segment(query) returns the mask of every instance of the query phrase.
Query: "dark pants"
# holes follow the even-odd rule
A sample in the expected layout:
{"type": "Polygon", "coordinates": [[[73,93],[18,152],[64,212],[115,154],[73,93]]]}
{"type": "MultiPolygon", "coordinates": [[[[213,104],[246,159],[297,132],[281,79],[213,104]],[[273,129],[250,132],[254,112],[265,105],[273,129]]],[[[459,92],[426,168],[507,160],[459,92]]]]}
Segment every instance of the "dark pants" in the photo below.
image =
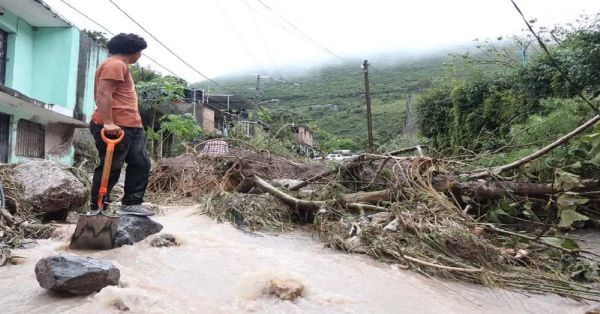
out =
{"type": "MultiPolygon", "coordinates": [[[[148,181],[151,165],[150,159],[146,149],[145,134],[142,128],[123,128],[125,134],[122,142],[116,145],[110,175],[107,195],[104,200],[105,205],[109,199],[110,192],[118,181],[123,164],[127,162],[124,191],[124,195],[122,201],[122,205],[135,205],[142,204],[148,181]]],[[[102,140],[100,134],[102,126],[91,122],[90,127],[91,132],[94,137],[96,146],[98,150],[100,159],[100,163],[94,172],[91,195],[91,210],[97,210],[98,195],[104,164],[107,145],[102,140]]]]}

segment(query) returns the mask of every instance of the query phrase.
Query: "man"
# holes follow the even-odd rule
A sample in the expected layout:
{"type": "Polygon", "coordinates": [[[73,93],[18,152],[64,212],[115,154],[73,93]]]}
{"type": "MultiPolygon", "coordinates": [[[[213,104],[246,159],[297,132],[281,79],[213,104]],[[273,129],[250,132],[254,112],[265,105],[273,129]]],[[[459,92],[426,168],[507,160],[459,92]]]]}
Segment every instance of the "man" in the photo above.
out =
{"type": "MultiPolygon", "coordinates": [[[[90,127],[91,132],[95,139],[95,143],[99,153],[100,163],[94,172],[92,187],[92,199],[91,210],[97,210],[98,195],[106,151],[106,144],[102,141],[100,133],[103,127],[109,136],[117,136],[121,132],[125,132],[123,140],[115,149],[108,187],[108,195],[118,180],[123,163],[127,163],[124,192],[122,204],[116,213],[120,215],[130,215],[149,216],[153,213],[141,205],[143,200],[148,180],[151,165],[145,145],[145,135],[139,110],[136,89],[128,65],[136,63],[141,56],[141,51],[147,47],[146,41],[137,35],[121,33],[112,38],[107,44],[110,55],[98,68],[95,75],[94,95],[96,104],[96,109],[92,116],[90,127]]],[[[105,205],[108,200],[104,199],[105,205]]]]}

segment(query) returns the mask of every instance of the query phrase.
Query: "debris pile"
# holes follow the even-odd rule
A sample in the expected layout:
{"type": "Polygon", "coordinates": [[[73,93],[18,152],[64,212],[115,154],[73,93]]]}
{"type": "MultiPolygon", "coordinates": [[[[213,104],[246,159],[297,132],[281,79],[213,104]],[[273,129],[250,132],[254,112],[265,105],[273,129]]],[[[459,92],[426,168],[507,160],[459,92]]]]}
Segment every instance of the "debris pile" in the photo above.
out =
{"type": "Polygon", "coordinates": [[[597,212],[598,204],[592,197],[584,206],[559,207],[573,199],[573,191],[596,187],[598,183],[580,182],[569,185],[501,179],[492,172],[471,178],[446,160],[419,156],[400,157],[390,154],[383,155],[365,154],[351,160],[333,165],[299,165],[278,158],[272,166],[273,156],[247,151],[242,153],[211,157],[193,154],[179,157],[187,166],[170,166],[175,160],[165,160],[152,175],[153,190],[194,198],[206,193],[202,201],[204,212],[221,221],[225,220],[254,229],[287,231],[295,224],[312,223],[321,239],[330,247],[350,252],[365,254],[431,276],[438,276],[510,289],[553,293],[578,299],[600,300],[597,285],[599,281],[598,255],[582,249],[564,234],[578,218],[582,211],[597,212]],[[278,179],[295,179],[301,181],[282,185],[278,179]]]}
{"type": "Polygon", "coordinates": [[[321,169],[321,165],[309,166],[264,153],[241,149],[231,148],[227,154],[216,157],[200,154],[190,153],[171,158],[161,159],[154,168],[148,184],[148,191],[152,193],[151,197],[155,201],[178,204],[181,200],[186,198],[196,200],[208,194],[215,194],[223,192],[238,192],[247,193],[253,186],[252,179],[255,174],[268,179],[283,178],[300,178],[307,174],[321,169]]]}
{"type": "Polygon", "coordinates": [[[288,208],[287,205],[275,197],[267,194],[220,193],[220,194],[205,197],[203,201],[203,212],[220,222],[229,221],[239,227],[247,228],[253,231],[259,230],[283,232],[292,230],[297,223],[307,222],[300,212],[293,209],[288,208]]]}

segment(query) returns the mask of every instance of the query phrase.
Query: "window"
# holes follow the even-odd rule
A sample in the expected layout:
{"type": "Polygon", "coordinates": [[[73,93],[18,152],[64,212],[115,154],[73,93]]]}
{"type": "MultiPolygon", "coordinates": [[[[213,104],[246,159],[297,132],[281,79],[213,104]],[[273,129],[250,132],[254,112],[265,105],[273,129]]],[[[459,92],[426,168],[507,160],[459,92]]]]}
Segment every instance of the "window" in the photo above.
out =
{"type": "Polygon", "coordinates": [[[45,132],[44,127],[40,124],[25,120],[19,120],[17,126],[17,132],[16,155],[25,157],[44,158],[45,154],[45,132]]]}

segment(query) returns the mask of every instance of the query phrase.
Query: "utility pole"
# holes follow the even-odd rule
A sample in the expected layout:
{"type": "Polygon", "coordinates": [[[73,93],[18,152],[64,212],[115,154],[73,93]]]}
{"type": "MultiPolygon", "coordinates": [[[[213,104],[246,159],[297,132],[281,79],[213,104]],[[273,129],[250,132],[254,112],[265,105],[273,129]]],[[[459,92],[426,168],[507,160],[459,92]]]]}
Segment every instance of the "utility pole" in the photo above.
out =
{"type": "Polygon", "coordinates": [[[255,97],[253,107],[253,121],[256,122],[258,121],[257,112],[257,107],[260,100],[260,74],[258,74],[256,80],[255,97]]]}
{"type": "Polygon", "coordinates": [[[373,152],[373,144],[372,123],[371,102],[369,85],[368,70],[368,60],[364,60],[363,67],[364,76],[365,84],[365,93],[367,112],[367,117],[368,139],[368,148],[370,152],[373,152]]]}

